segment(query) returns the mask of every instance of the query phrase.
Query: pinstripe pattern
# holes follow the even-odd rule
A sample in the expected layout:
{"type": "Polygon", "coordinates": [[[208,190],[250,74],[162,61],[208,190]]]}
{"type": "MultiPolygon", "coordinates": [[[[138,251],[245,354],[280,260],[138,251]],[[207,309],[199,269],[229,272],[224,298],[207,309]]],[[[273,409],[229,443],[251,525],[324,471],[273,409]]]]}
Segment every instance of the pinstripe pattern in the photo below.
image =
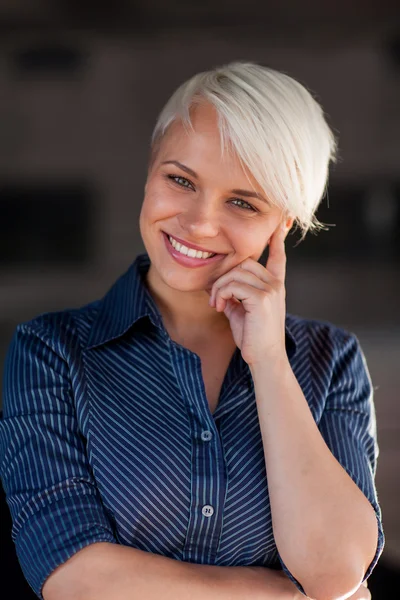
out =
{"type": "MultiPolygon", "coordinates": [[[[296,583],[281,560],[274,543],[262,441],[251,375],[237,348],[223,381],[219,405],[211,415],[205,394],[199,356],[169,339],[158,310],[142,279],[149,265],[148,254],[141,254],[102,299],[80,308],[41,315],[18,326],[7,353],[4,372],[3,418],[0,422],[0,473],[13,521],[12,535],[25,577],[39,598],[44,581],[53,569],[83,547],[97,541],[120,543],[188,562],[222,565],[263,565],[284,569],[296,583]]],[[[374,506],[380,529],[379,545],[370,572],[382,552],[384,540],[374,480],[378,452],[371,381],[357,337],[328,323],[287,315],[286,340],[289,359],[321,432],[331,450],[374,506]]]]}

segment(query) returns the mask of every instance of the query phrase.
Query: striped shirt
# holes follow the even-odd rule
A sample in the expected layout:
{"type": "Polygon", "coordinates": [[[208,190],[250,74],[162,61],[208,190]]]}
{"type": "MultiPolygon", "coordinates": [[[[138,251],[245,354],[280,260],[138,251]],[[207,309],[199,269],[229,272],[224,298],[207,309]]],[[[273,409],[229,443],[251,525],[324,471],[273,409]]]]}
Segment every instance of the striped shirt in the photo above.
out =
{"type": "MultiPolygon", "coordinates": [[[[59,565],[88,544],[103,541],[126,545],[182,561],[223,566],[262,566],[283,569],[302,592],[302,588],[281,560],[273,535],[265,461],[253,383],[249,368],[237,347],[226,372],[216,410],[212,415],[207,401],[199,356],[170,339],[144,278],[151,261],[146,253],[140,255],[102,298],[78,308],[43,314],[17,326],[7,353],[4,370],[3,416],[0,422],[0,474],[13,522],[12,537],[24,576],[39,598],[45,579],[59,565]]],[[[365,359],[356,336],[329,323],[286,314],[286,348],[290,364],[301,387],[320,432],[335,457],[371,502],[379,524],[379,540],[376,555],[365,576],[371,573],[383,549],[384,537],[375,485],[375,473],[378,454],[372,387],[365,359]]]]}

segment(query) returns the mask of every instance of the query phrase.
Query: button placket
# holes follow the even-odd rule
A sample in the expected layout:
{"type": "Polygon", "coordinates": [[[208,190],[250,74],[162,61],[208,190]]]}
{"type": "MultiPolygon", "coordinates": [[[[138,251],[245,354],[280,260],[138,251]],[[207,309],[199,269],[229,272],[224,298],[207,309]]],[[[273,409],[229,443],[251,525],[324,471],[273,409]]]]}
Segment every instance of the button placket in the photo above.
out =
{"type": "Polygon", "coordinates": [[[213,436],[212,432],[208,430],[205,430],[201,432],[201,437],[202,441],[206,442],[211,440],[213,436]]]}
{"type": "Polygon", "coordinates": [[[204,505],[202,508],[202,514],[207,517],[211,517],[214,513],[214,508],[210,505],[204,505]]]}

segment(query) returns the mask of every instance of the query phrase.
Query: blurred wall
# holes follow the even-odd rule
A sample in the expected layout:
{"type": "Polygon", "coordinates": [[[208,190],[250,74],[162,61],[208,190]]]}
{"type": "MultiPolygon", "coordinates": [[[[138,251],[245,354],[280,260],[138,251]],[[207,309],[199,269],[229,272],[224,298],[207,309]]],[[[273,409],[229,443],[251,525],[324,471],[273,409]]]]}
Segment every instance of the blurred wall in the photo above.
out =
{"type": "MultiPolygon", "coordinates": [[[[396,27],[379,25],[353,28],[323,24],[298,30],[293,18],[285,29],[282,17],[276,32],[270,24],[240,31],[240,22],[228,27],[185,27],[185,19],[178,19],[182,27],[149,30],[132,27],[109,30],[104,27],[37,27],[37,22],[8,28],[0,41],[0,200],[3,209],[0,231],[0,365],[16,324],[40,313],[80,305],[101,296],[143,248],[138,226],[150,136],[158,112],[176,86],[199,70],[236,59],[253,60],[284,71],[304,83],[323,104],[330,123],[339,138],[340,161],[332,170],[328,198],[322,202],[320,219],[337,225],[295,247],[297,238],[288,236],[287,304],[290,312],[335,322],[358,334],[374,381],[380,451],[377,480],[387,539],[384,555],[400,567],[400,518],[397,511],[400,495],[400,410],[398,401],[400,385],[399,243],[400,203],[400,73],[396,27]]],[[[23,1],[25,18],[37,18],[23,1]]]]}

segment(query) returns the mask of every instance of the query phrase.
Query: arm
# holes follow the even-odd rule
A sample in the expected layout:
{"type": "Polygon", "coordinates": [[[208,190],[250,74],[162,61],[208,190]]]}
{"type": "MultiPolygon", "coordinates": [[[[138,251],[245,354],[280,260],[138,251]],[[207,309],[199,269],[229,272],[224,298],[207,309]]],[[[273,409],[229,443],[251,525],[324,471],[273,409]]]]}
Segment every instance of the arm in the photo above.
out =
{"type": "Polygon", "coordinates": [[[43,590],[44,600],[125,600],[136,600],[140,598],[148,600],[201,600],[208,598],[215,600],[299,600],[304,597],[293,583],[280,571],[258,567],[231,567],[195,564],[179,561],[126,546],[103,543],[96,543],[82,550],[53,572],[45,583],[43,590]]]}
{"type": "Polygon", "coordinates": [[[12,537],[23,574],[36,595],[41,598],[41,588],[46,577],[73,554],[89,544],[96,542],[116,543],[112,524],[105,510],[88,461],[83,437],[80,433],[74,405],[68,366],[64,360],[61,344],[39,324],[35,327],[23,325],[18,327],[9,346],[4,365],[3,388],[3,414],[0,423],[0,474],[12,520],[12,537]]]}
{"type": "MultiPolygon", "coordinates": [[[[302,585],[307,595],[318,600],[348,598],[356,591],[382,550],[382,539],[378,542],[377,516],[370,501],[334,455],[317,426],[305,398],[288,361],[282,360],[275,364],[266,364],[252,369],[267,469],[274,533],[280,555],[287,568],[302,585]]],[[[326,438],[329,430],[337,439],[335,451],[345,465],[351,455],[360,469],[360,473],[373,499],[372,469],[367,456],[367,446],[371,447],[372,400],[370,383],[363,358],[355,338],[350,338],[344,345],[341,358],[336,363],[321,425],[326,438]]]]}
{"type": "Polygon", "coordinates": [[[37,596],[46,600],[101,600],[160,599],[193,599],[211,597],[215,600],[244,600],[251,596],[252,600],[296,600],[298,592],[293,583],[280,572],[258,567],[226,567],[185,563],[118,544],[91,470],[76,415],[68,365],[61,339],[69,346],[76,345],[64,333],[58,337],[41,324],[19,326],[8,349],[4,371],[3,417],[0,421],[0,474],[13,521],[12,534],[21,568],[27,581],[37,596]]]}

